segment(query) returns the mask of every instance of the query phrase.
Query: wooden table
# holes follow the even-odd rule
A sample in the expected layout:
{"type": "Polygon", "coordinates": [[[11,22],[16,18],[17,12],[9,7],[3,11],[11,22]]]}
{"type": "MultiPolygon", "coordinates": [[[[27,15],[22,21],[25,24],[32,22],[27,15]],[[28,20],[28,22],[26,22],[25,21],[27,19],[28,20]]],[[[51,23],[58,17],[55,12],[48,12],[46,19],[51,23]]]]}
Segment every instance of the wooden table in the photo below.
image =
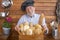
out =
{"type": "Polygon", "coordinates": [[[0,40],[7,40],[8,36],[6,35],[0,34],[0,40]]]}

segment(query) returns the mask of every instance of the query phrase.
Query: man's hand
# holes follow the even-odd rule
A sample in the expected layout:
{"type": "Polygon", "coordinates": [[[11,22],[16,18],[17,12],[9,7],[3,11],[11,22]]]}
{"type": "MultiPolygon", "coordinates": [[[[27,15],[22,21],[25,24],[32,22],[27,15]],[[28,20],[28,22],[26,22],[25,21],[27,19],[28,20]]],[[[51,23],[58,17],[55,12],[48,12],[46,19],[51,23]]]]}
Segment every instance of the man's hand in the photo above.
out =
{"type": "Polygon", "coordinates": [[[46,26],[42,26],[44,31],[44,34],[48,34],[49,32],[49,30],[47,26],[45,25],[46,26]]]}
{"type": "Polygon", "coordinates": [[[48,34],[49,30],[50,29],[45,29],[45,32],[43,33],[48,34]]]}
{"type": "Polygon", "coordinates": [[[20,29],[17,25],[15,28],[16,31],[20,31],[20,29]]]}

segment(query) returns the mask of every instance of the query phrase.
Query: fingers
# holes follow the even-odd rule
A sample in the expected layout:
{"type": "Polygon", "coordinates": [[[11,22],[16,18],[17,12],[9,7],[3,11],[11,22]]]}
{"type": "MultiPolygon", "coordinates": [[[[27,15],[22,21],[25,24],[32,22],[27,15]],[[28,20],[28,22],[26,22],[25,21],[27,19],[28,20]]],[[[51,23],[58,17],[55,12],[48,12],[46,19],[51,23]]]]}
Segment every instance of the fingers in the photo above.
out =
{"type": "Polygon", "coordinates": [[[16,26],[15,29],[16,31],[20,31],[20,28],[16,26]]]}
{"type": "Polygon", "coordinates": [[[17,27],[15,27],[16,32],[17,31],[17,27]]]}
{"type": "Polygon", "coordinates": [[[45,31],[45,34],[48,34],[49,32],[49,30],[47,28],[45,31]]]}

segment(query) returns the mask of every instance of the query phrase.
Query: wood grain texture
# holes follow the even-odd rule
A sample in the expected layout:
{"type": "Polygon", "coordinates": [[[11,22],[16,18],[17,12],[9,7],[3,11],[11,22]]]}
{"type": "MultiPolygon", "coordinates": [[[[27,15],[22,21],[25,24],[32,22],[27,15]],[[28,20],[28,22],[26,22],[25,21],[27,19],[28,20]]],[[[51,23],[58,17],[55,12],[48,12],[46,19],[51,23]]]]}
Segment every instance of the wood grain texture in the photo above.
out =
{"type": "Polygon", "coordinates": [[[36,2],[57,2],[57,0],[33,0],[36,2]]]}
{"type": "MultiPolygon", "coordinates": [[[[57,19],[56,18],[55,14],[56,4],[57,0],[34,0],[35,2],[34,7],[35,5],[36,11],[36,13],[40,13],[38,14],[43,13],[44,13],[46,18],[46,22],[49,23],[53,20],[57,19]]],[[[13,0],[13,4],[10,9],[9,12],[10,12],[9,16],[13,18],[12,22],[13,24],[11,25],[16,25],[20,17],[24,14],[26,14],[22,11],[21,10],[21,6],[22,2],[26,1],[24,0],[13,0]]],[[[5,11],[6,10],[2,8],[1,5],[2,0],[0,0],[0,12],[1,12],[5,11]]],[[[2,24],[4,20],[5,19],[0,19],[0,24],[2,27],[2,24]]],[[[1,27],[0,29],[1,31],[1,27]]]]}
{"type": "Polygon", "coordinates": [[[56,3],[52,2],[48,3],[50,2],[46,3],[36,3],[33,5],[38,6],[56,6],[56,3]]]}

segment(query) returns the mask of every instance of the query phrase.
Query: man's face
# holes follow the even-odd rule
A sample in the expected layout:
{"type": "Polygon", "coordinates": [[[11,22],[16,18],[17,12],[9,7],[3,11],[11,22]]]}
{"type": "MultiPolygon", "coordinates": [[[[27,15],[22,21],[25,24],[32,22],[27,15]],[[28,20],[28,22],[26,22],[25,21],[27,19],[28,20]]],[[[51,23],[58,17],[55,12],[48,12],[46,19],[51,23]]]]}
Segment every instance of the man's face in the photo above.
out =
{"type": "Polygon", "coordinates": [[[28,6],[27,8],[26,6],[26,11],[29,16],[33,16],[35,12],[35,7],[33,6],[28,6]]]}

